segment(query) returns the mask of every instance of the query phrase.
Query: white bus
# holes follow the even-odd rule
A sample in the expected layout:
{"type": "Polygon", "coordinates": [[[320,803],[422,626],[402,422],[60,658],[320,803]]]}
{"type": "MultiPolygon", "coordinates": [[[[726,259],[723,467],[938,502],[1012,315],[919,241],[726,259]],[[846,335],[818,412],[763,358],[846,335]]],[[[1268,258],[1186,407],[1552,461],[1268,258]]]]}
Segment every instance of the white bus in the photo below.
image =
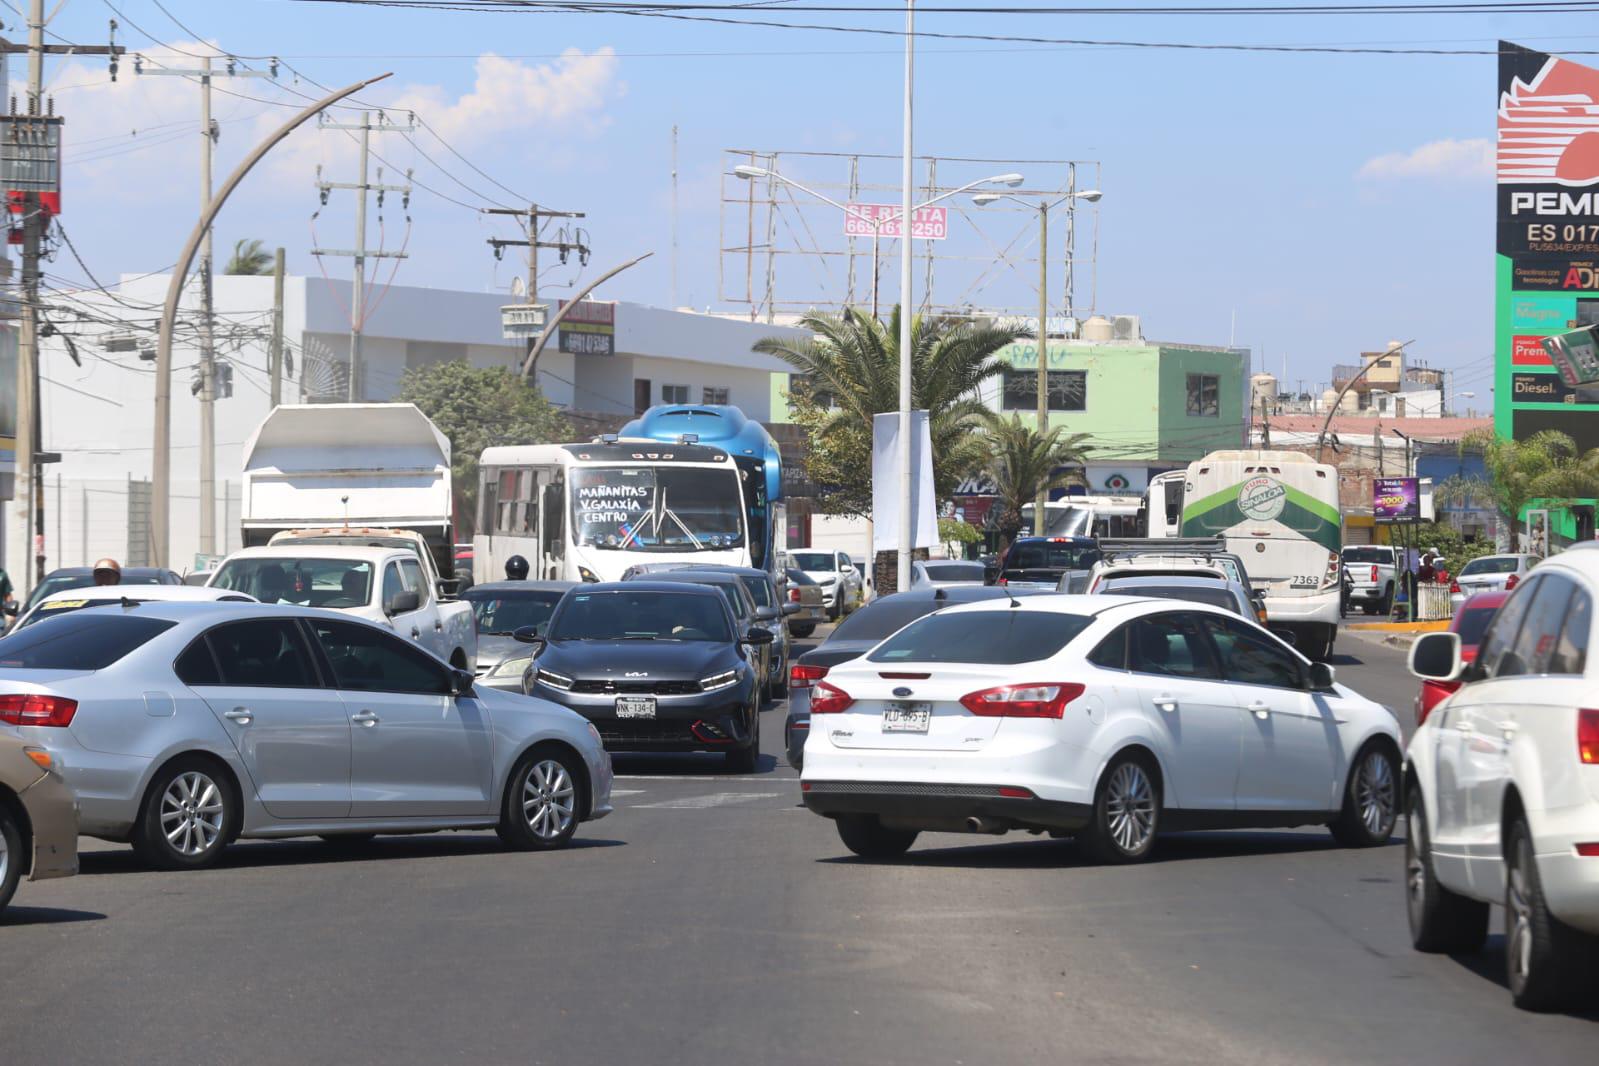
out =
{"type": "MultiPolygon", "coordinates": [[[[1125,538],[1137,536],[1142,499],[1137,496],[1107,496],[1067,496],[1046,502],[1044,535],[1054,537],[1104,537],[1125,538]]],[[[1034,504],[1028,503],[1021,508],[1023,535],[1030,535],[1034,528],[1034,504]]]]}
{"type": "Polygon", "coordinates": [[[1143,536],[1152,539],[1168,539],[1182,536],[1181,531],[1184,489],[1187,473],[1186,469],[1163,472],[1151,478],[1144,497],[1143,536]]]}
{"type": "Polygon", "coordinates": [[[742,484],[745,476],[724,450],[713,446],[608,438],[594,443],[495,447],[484,450],[480,459],[478,533],[473,540],[475,577],[482,582],[502,579],[506,561],[517,554],[528,560],[530,580],[615,581],[634,564],[681,561],[749,566],[751,558],[742,484]]]}
{"type": "Polygon", "coordinates": [[[1268,627],[1288,634],[1302,653],[1316,660],[1330,657],[1339,622],[1341,521],[1337,469],[1298,452],[1241,450],[1215,452],[1189,465],[1184,486],[1181,536],[1186,537],[1223,537],[1230,551],[1242,557],[1253,586],[1264,589],[1268,627]]]}

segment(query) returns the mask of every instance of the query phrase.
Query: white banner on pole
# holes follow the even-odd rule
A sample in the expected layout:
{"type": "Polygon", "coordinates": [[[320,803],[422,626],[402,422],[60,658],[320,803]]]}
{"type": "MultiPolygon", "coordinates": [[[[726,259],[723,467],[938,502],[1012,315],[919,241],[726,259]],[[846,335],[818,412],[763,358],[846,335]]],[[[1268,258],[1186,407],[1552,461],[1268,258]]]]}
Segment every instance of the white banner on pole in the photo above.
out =
{"type": "MultiPolygon", "coordinates": [[[[902,468],[899,438],[900,416],[897,412],[874,415],[873,469],[874,551],[897,551],[900,543],[900,472],[902,468]]],[[[912,543],[915,548],[934,548],[938,543],[928,412],[915,410],[912,414],[912,543]]]]}

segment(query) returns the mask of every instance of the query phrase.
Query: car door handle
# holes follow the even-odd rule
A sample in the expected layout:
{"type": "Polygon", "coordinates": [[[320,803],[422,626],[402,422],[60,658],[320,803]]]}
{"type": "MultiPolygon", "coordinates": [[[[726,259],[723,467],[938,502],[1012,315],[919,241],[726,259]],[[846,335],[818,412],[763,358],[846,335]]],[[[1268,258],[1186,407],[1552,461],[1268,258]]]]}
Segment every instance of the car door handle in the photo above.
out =
{"type": "Polygon", "coordinates": [[[1159,710],[1166,713],[1173,713],[1177,711],[1179,706],[1179,701],[1174,697],[1167,695],[1155,696],[1152,701],[1154,706],[1159,710]]]}
{"type": "Polygon", "coordinates": [[[1268,704],[1262,701],[1257,701],[1248,705],[1245,709],[1256,717],[1263,720],[1269,717],[1271,709],[1268,704]]]}
{"type": "Polygon", "coordinates": [[[1455,725],[1456,730],[1462,732],[1469,733],[1472,729],[1470,721],[1463,717],[1456,720],[1455,725]]]}
{"type": "Polygon", "coordinates": [[[378,715],[369,711],[363,711],[351,716],[351,722],[360,724],[364,726],[370,727],[378,723],[380,719],[378,715]]]}
{"type": "Polygon", "coordinates": [[[250,709],[245,707],[238,707],[224,713],[224,717],[241,725],[249,725],[253,720],[254,715],[250,709]]]}
{"type": "Polygon", "coordinates": [[[411,630],[411,634],[414,639],[420,639],[420,630],[418,626],[413,626],[411,630]]]}
{"type": "Polygon", "coordinates": [[[443,627],[441,619],[435,619],[434,623],[434,627],[435,631],[442,631],[443,627]]]}

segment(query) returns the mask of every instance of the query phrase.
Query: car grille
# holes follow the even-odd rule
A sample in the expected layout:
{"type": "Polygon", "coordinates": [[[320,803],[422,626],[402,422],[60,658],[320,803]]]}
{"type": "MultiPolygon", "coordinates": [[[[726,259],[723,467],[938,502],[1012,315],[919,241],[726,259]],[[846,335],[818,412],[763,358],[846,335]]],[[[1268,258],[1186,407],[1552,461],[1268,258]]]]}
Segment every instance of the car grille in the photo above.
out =
{"type": "Polygon", "coordinates": [[[594,722],[606,747],[625,747],[630,744],[675,743],[693,742],[697,740],[690,731],[691,723],[687,721],[636,719],[604,719],[594,722]]]}
{"type": "Polygon", "coordinates": [[[583,694],[643,695],[668,696],[697,694],[701,691],[700,682],[689,680],[633,681],[618,682],[611,679],[580,679],[574,682],[571,692],[583,694]]]}

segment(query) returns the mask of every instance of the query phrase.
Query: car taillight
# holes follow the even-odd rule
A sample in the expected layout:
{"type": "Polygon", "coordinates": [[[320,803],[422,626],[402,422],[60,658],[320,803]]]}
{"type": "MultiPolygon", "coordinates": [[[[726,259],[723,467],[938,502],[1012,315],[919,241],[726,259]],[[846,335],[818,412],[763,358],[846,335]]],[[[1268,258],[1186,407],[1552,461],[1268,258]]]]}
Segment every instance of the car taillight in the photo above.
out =
{"type": "Polygon", "coordinates": [[[18,695],[0,695],[0,722],[21,726],[67,727],[72,722],[78,705],[77,701],[63,697],[32,694],[18,695]]]}
{"type": "Polygon", "coordinates": [[[825,681],[817,683],[811,697],[810,708],[812,714],[841,713],[853,704],[854,700],[849,694],[825,681]]]}
{"type": "Polygon", "coordinates": [[[1002,576],[997,579],[996,584],[1002,586],[1007,585],[1007,579],[1002,576]]]}
{"type": "Polygon", "coordinates": [[[791,588],[789,591],[789,599],[793,602],[797,603],[801,602],[801,594],[799,588],[791,588]]]}
{"type": "Polygon", "coordinates": [[[1341,556],[1335,552],[1330,552],[1323,585],[1338,583],[1343,566],[1341,556]]]}
{"type": "Polygon", "coordinates": [[[1375,585],[1378,581],[1378,566],[1374,564],[1371,568],[1370,581],[1375,585]]]}
{"type": "Polygon", "coordinates": [[[1599,765],[1599,709],[1581,709],[1578,713],[1578,733],[1577,740],[1580,759],[1583,764],[1599,765]]]}
{"type": "Polygon", "coordinates": [[[1452,581],[1450,585],[1450,594],[1458,594],[1462,592],[1461,586],[1459,585],[1458,581],[1452,581]]]}
{"type": "Polygon", "coordinates": [[[1085,686],[1079,683],[1040,683],[1009,685],[971,692],[960,699],[961,704],[974,715],[992,717],[1062,718],[1065,705],[1083,694],[1085,686]]]}
{"type": "Polygon", "coordinates": [[[828,667],[805,664],[796,662],[790,666],[789,689],[807,689],[827,675],[828,667]]]}
{"type": "Polygon", "coordinates": [[[1513,574],[1508,576],[1505,586],[1507,591],[1515,588],[1519,582],[1519,575],[1513,574]]]}

